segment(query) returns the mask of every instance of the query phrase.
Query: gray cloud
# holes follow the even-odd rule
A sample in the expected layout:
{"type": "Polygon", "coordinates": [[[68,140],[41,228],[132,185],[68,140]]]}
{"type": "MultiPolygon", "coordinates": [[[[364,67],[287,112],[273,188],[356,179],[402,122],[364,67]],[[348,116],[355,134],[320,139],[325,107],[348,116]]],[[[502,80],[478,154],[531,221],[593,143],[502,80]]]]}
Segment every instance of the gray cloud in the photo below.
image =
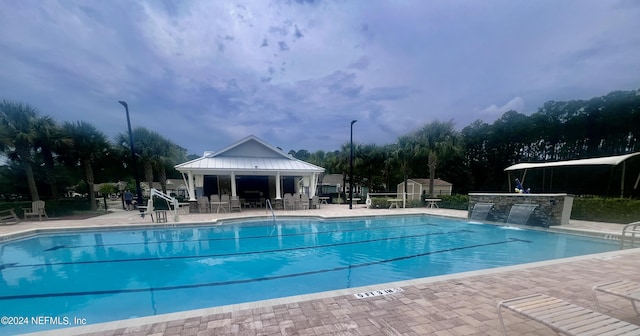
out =
{"type": "Polygon", "coordinates": [[[0,17],[0,98],[28,102],[59,121],[87,120],[111,136],[126,131],[126,120],[118,99],[129,102],[132,125],[147,127],[167,136],[194,153],[218,149],[252,133],[283,149],[335,150],[348,140],[349,121],[357,119],[353,139],[365,143],[388,143],[429,121],[453,119],[460,129],[480,117],[490,123],[508,108],[531,114],[547,100],[586,99],[615,90],[639,89],[640,64],[640,3],[635,0],[608,2],[588,0],[517,2],[435,2],[409,1],[400,6],[395,2],[291,1],[253,2],[242,5],[211,1],[170,2],[142,1],[81,2],[24,0],[4,2],[0,17]]]}

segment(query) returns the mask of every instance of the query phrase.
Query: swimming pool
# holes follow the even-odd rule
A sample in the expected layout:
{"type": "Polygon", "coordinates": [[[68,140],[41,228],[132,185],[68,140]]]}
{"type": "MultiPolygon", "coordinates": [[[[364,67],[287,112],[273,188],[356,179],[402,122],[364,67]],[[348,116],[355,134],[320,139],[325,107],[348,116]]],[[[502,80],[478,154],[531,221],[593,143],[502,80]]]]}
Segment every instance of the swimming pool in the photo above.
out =
{"type": "Polygon", "coordinates": [[[112,231],[80,232],[38,236],[0,244],[0,309],[5,316],[26,317],[30,324],[0,325],[0,334],[12,334],[89,323],[94,323],[280,297],[525,263],[616,250],[618,245],[608,240],[540,231],[519,230],[431,216],[386,217],[324,220],[312,219],[258,220],[227,223],[223,225],[112,231]]]}

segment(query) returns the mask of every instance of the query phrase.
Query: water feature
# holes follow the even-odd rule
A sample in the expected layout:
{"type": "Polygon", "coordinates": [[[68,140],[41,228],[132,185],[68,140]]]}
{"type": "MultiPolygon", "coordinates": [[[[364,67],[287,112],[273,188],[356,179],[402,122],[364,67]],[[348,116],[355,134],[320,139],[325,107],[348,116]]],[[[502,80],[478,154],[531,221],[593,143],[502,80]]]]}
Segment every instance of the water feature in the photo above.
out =
{"type": "Polygon", "coordinates": [[[506,223],[509,224],[515,224],[526,225],[527,222],[531,214],[538,205],[536,204],[514,204],[511,208],[506,223]]]}
{"type": "MultiPolygon", "coordinates": [[[[505,223],[508,219],[513,206],[518,204],[533,205],[537,205],[534,212],[527,221],[525,225],[544,227],[556,226],[569,224],[570,217],[573,204],[573,196],[565,194],[548,194],[514,193],[470,193],[469,198],[468,213],[467,218],[473,218],[472,214],[477,203],[494,203],[485,221],[505,223]]],[[[526,220],[523,217],[521,221],[526,220]]]]}
{"type": "Polygon", "coordinates": [[[482,220],[486,220],[487,217],[494,205],[494,203],[476,203],[473,208],[470,217],[470,219],[479,220],[484,221],[482,220]]]}

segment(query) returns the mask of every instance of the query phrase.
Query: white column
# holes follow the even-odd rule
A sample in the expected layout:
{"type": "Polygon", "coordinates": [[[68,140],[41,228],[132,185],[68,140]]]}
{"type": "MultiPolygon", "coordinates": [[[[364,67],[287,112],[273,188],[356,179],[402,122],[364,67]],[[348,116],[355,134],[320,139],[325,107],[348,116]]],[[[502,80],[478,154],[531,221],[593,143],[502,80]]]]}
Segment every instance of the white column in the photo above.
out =
{"type": "Polygon", "coordinates": [[[276,182],[275,180],[276,188],[276,199],[281,199],[281,186],[280,173],[279,170],[276,174],[276,182]]]}
{"type": "Polygon", "coordinates": [[[192,171],[188,171],[188,187],[187,185],[189,192],[189,200],[192,201],[196,201],[195,194],[195,189],[194,184],[195,182],[193,177],[193,173],[192,171]]]}
{"type": "Polygon", "coordinates": [[[237,194],[235,172],[232,171],[231,174],[231,189],[232,195],[230,196],[237,196],[237,194]]]}

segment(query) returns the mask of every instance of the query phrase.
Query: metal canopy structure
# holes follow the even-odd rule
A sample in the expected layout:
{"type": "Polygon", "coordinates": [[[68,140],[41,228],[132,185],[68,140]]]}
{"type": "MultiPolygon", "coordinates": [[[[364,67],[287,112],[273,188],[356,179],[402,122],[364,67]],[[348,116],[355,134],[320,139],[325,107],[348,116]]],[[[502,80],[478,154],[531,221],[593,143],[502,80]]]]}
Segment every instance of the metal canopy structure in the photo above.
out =
{"type": "Polygon", "coordinates": [[[508,171],[527,169],[551,167],[573,166],[590,165],[609,165],[616,166],[628,159],[632,157],[640,154],[640,152],[636,153],[614,156],[595,158],[572,160],[551,162],[539,163],[521,163],[513,165],[503,170],[508,171]]]}
{"type": "MultiPolygon", "coordinates": [[[[622,163],[623,164],[621,182],[621,189],[620,197],[623,197],[624,193],[624,187],[626,171],[626,160],[635,156],[640,155],[640,152],[638,152],[629,154],[596,158],[582,159],[562,161],[538,163],[521,163],[510,166],[503,170],[509,172],[519,170],[524,170],[523,181],[528,169],[564,167],[577,166],[586,166],[603,165],[616,166],[622,163]]],[[[637,189],[640,179],[640,171],[634,185],[634,189],[637,189]]],[[[509,187],[511,190],[511,182],[509,178],[509,187]]]]}

